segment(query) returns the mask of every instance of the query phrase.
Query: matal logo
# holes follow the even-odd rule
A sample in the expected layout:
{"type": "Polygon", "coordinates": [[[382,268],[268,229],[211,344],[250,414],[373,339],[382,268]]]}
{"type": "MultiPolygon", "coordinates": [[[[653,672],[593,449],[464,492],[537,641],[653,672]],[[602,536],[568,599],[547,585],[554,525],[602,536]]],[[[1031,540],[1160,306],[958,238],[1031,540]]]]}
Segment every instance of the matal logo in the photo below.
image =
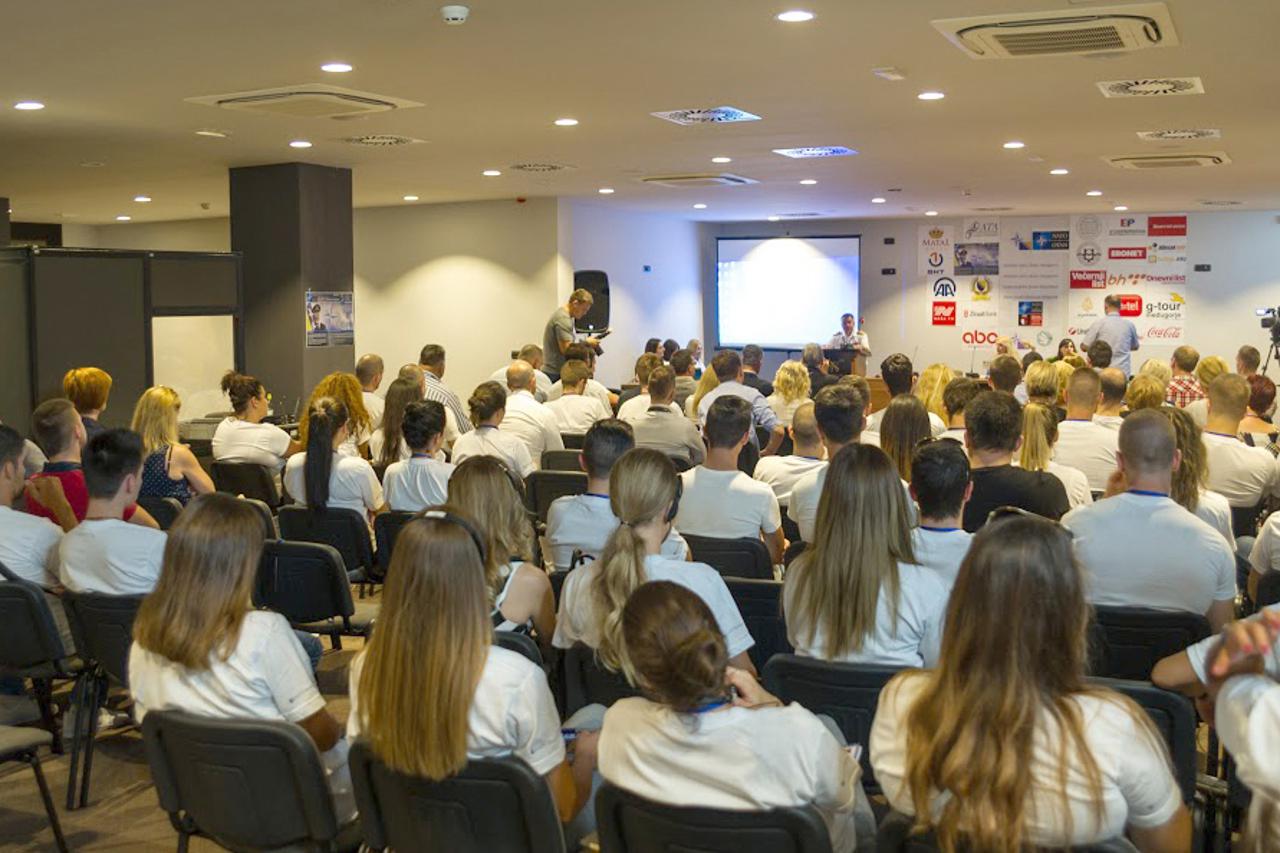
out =
{"type": "Polygon", "coordinates": [[[943,237],[945,232],[940,228],[935,227],[928,232],[930,238],[935,240],[939,240],[943,237]]]}

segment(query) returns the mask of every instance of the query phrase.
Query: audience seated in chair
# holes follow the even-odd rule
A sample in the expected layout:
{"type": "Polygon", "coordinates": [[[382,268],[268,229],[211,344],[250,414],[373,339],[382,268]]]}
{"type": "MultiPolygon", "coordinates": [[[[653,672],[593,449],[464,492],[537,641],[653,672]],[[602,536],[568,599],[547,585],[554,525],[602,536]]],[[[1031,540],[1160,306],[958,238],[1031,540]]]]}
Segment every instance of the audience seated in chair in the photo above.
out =
{"type": "Polygon", "coordinates": [[[1101,397],[1093,418],[1094,423],[1109,429],[1118,430],[1123,420],[1125,395],[1128,385],[1128,380],[1124,373],[1117,368],[1109,367],[1098,372],[1100,383],[1101,397]]]}
{"type": "Polygon", "coordinates": [[[1013,394],[1022,381],[1023,375],[1021,364],[1013,355],[997,355],[988,366],[987,381],[992,390],[1013,394]]]}
{"type": "Polygon", "coordinates": [[[648,388],[649,378],[654,370],[664,366],[661,357],[654,353],[646,352],[638,358],[635,364],[635,378],[638,386],[622,392],[619,396],[620,403],[617,416],[625,420],[633,420],[647,410],[652,402],[648,388]]]}
{"type": "MultiPolygon", "coordinates": [[[[842,448],[859,442],[863,432],[863,415],[866,398],[855,388],[842,382],[834,387],[819,391],[814,400],[815,424],[828,460],[832,459],[842,448]]],[[[787,513],[789,518],[796,523],[802,541],[812,542],[827,466],[824,462],[798,480],[793,487],[787,513]]]]}
{"type": "Polygon", "coordinates": [[[1079,368],[1073,372],[1068,383],[1066,394],[1067,416],[1058,427],[1058,438],[1054,451],[1054,461],[1084,472],[1092,491],[1102,491],[1106,489],[1108,479],[1116,467],[1117,431],[1093,422],[1093,416],[1102,398],[1100,377],[1092,368],[1079,368]]]}
{"type": "Polygon", "coordinates": [[[412,403],[424,401],[419,386],[409,379],[397,378],[388,388],[380,418],[380,426],[374,430],[369,440],[369,449],[375,470],[386,471],[392,464],[406,460],[411,456],[411,450],[404,438],[403,423],[407,407],[412,403]]]}
{"type": "Polygon", "coordinates": [[[555,418],[560,433],[584,434],[598,421],[612,417],[612,410],[597,397],[587,395],[585,391],[589,376],[589,369],[584,361],[573,359],[566,362],[560,376],[562,395],[545,403],[555,418]]]}
{"type": "Polygon", "coordinates": [[[787,430],[792,442],[792,453],[785,455],[776,455],[761,458],[755,468],[753,478],[770,486],[782,510],[788,506],[794,486],[809,473],[825,465],[823,444],[814,413],[815,406],[806,396],[801,405],[794,410],[787,430]]]}
{"type": "Polygon", "coordinates": [[[686,405],[688,400],[697,391],[697,381],[694,376],[695,368],[693,359],[688,350],[681,349],[676,351],[672,356],[669,364],[675,375],[675,390],[674,401],[682,412],[686,412],[686,405]]]}
{"type": "Polygon", "coordinates": [[[1162,406],[1154,410],[1169,419],[1174,429],[1180,463],[1173,474],[1171,498],[1218,531],[1229,544],[1235,541],[1232,525],[1232,508],[1225,497],[1207,488],[1208,476],[1207,450],[1201,429],[1184,409],[1162,406]]]}
{"type": "Polygon", "coordinates": [[[446,502],[448,483],[456,466],[439,458],[445,420],[445,407],[437,401],[416,400],[405,406],[401,420],[401,432],[410,454],[410,458],[388,465],[384,475],[384,489],[388,508],[393,511],[416,512],[446,502]]]}
{"type": "Polygon", "coordinates": [[[1044,471],[1050,473],[1062,483],[1071,508],[1093,504],[1093,490],[1087,476],[1079,469],[1058,461],[1054,458],[1054,449],[1059,439],[1061,424],[1052,408],[1036,402],[1028,402],[1022,409],[1022,442],[1019,449],[1018,466],[1028,471],[1044,471]]]}
{"type": "Polygon", "coordinates": [[[72,402],[83,423],[87,438],[91,438],[104,429],[100,422],[101,417],[106,408],[113,381],[111,376],[99,367],[81,367],[71,369],[64,375],[62,384],[64,396],[72,402]]]}
{"type": "Polygon", "coordinates": [[[631,424],[635,437],[636,446],[656,449],[673,458],[681,459],[690,467],[702,464],[706,456],[705,445],[697,428],[674,404],[674,374],[670,367],[658,366],[648,376],[648,406],[627,417],[620,409],[619,418],[631,424]]]}
{"type": "Polygon", "coordinates": [[[893,809],[916,817],[917,827],[934,830],[942,849],[1017,851],[1030,848],[1058,848],[1128,836],[1143,850],[1189,851],[1192,825],[1162,739],[1144,710],[1121,694],[1085,684],[1089,608],[1085,599],[1086,580],[1072,558],[1071,538],[1059,524],[1018,513],[994,520],[976,535],[950,596],[941,658],[933,671],[902,673],[882,691],[870,739],[870,752],[876,778],[893,809]]]}
{"type": "MultiPolygon", "coordinates": [[[[612,393],[601,383],[594,378],[596,362],[596,353],[591,347],[584,343],[573,343],[568,346],[564,353],[565,360],[580,360],[588,367],[588,377],[583,394],[597,399],[607,408],[610,413],[614,412],[618,399],[618,395],[612,393]]],[[[562,377],[552,384],[548,397],[548,401],[554,400],[563,395],[564,390],[562,377]]]]}
{"type": "Polygon", "coordinates": [[[675,526],[681,533],[714,538],[763,538],[775,565],[781,563],[785,544],[778,501],[770,487],[741,472],[738,467],[738,456],[748,443],[752,425],[752,406],[741,397],[731,394],[716,399],[708,409],[704,431],[708,447],[707,456],[703,464],[680,475],[684,487],[675,526]]]}
{"type": "Polygon", "coordinates": [[[278,426],[263,421],[270,411],[270,398],[263,384],[254,377],[228,371],[221,380],[221,388],[228,397],[234,413],[218,424],[211,443],[212,455],[215,460],[223,462],[257,464],[276,472],[283,468],[287,458],[303,448],[278,426]]]}
{"type": "MultiPolygon", "coordinates": [[[[909,357],[901,353],[894,353],[883,360],[880,366],[881,376],[892,398],[911,395],[914,383],[913,365],[909,357]]],[[[869,432],[879,433],[881,420],[888,408],[867,415],[864,429],[869,432]]],[[[929,416],[931,432],[934,437],[940,436],[948,427],[938,415],[930,412],[929,416]]]]}
{"type": "Polygon", "coordinates": [[[536,471],[539,467],[543,451],[564,449],[558,422],[553,412],[534,397],[535,379],[532,367],[525,362],[515,361],[508,367],[506,383],[507,395],[504,416],[499,426],[500,431],[516,438],[524,444],[536,471]]]}
{"type": "Polygon", "coordinates": [[[1171,376],[1166,383],[1166,403],[1182,408],[1197,400],[1202,399],[1206,396],[1207,391],[1194,373],[1200,359],[1199,351],[1188,345],[1182,345],[1175,350],[1170,361],[1171,376]]]}
{"type": "Polygon", "coordinates": [[[985,388],[981,383],[966,376],[960,376],[947,383],[943,391],[943,406],[947,416],[947,429],[937,437],[954,439],[963,445],[965,432],[964,409],[970,400],[985,388]]]}
{"type": "Polygon", "coordinates": [[[475,428],[455,442],[452,452],[452,460],[456,465],[473,456],[492,456],[498,459],[511,471],[522,479],[537,469],[526,445],[511,432],[502,432],[499,427],[505,417],[508,393],[498,383],[486,381],[477,387],[468,401],[471,421],[475,428]]]}
{"type": "Polygon", "coordinates": [[[348,423],[346,438],[336,449],[341,455],[369,459],[368,443],[373,431],[370,417],[364,406],[360,385],[353,373],[335,372],[326,376],[313,388],[300,420],[298,430],[301,444],[307,448],[311,414],[320,400],[330,398],[342,404],[347,413],[348,423]]]}
{"type": "Polygon", "coordinates": [[[766,398],[770,397],[774,392],[774,386],[770,381],[763,379],[760,375],[763,363],[763,350],[757,344],[748,344],[742,348],[741,358],[743,367],[743,384],[757,390],[766,398]]]}
{"type": "Polygon", "coordinates": [[[811,388],[808,373],[801,362],[794,360],[786,360],[779,367],[775,374],[770,394],[766,396],[766,401],[784,426],[790,428],[794,415],[800,406],[812,399],[810,392],[811,388]]]}
{"type": "Polygon", "coordinates": [[[903,395],[891,399],[880,422],[879,447],[888,455],[904,485],[910,481],[912,452],[920,442],[931,439],[930,414],[921,400],[913,395],[903,395]]]}
{"type": "MultiPolygon", "coordinates": [[[[533,369],[536,387],[534,394],[536,400],[544,403],[548,401],[551,388],[553,384],[551,379],[542,369],[544,362],[543,348],[535,344],[525,344],[516,354],[516,359],[527,363],[533,369]]],[[[497,369],[490,375],[489,380],[505,385],[508,363],[497,369]]]]}
{"type": "Polygon", "coordinates": [[[438,401],[446,407],[446,414],[445,446],[451,448],[459,436],[470,432],[473,428],[473,422],[468,419],[467,412],[457,394],[447,387],[443,381],[446,364],[446,353],[444,348],[437,344],[427,344],[420,350],[419,365],[424,383],[424,399],[438,401]]]}
{"type": "Polygon", "coordinates": [[[948,587],[938,574],[915,563],[907,497],[891,461],[879,448],[854,443],[835,454],[826,470],[814,537],[787,570],[783,599],[789,638],[797,653],[826,660],[902,666],[931,666],[936,662],[948,587]]]}
{"type": "Polygon", "coordinates": [[[362,400],[369,415],[372,428],[376,431],[381,425],[386,401],[376,393],[382,383],[385,367],[383,359],[375,354],[366,354],[356,361],[355,374],[362,388],[362,400]]]}
{"type": "Polygon", "coordinates": [[[157,498],[173,498],[185,505],[195,494],[207,494],[215,490],[212,480],[188,447],[178,442],[178,414],[181,402],[177,392],[166,386],[154,386],[143,393],[135,408],[131,429],[141,437],[143,450],[143,469],[140,495],[157,498]]]}
{"type": "Polygon", "coordinates": [[[921,444],[913,452],[911,464],[910,495],[919,507],[919,524],[912,531],[912,546],[916,563],[935,572],[949,590],[953,584],[973,537],[962,528],[963,509],[972,492],[969,462],[962,445],[954,440],[944,438],[921,444]]]}
{"type": "Polygon", "coordinates": [[[1238,438],[1239,426],[1247,411],[1250,389],[1246,380],[1236,374],[1226,374],[1214,380],[1208,388],[1208,421],[1204,431],[1204,441],[1207,447],[1209,479],[1208,488],[1223,495],[1233,509],[1254,507],[1267,497],[1280,497],[1280,462],[1263,447],[1250,447],[1238,438]]]}
{"type": "Polygon", "coordinates": [[[372,466],[363,458],[342,453],[340,449],[348,439],[351,423],[346,405],[334,398],[321,397],[310,402],[307,417],[309,426],[305,451],[288,458],[283,477],[284,484],[295,503],[316,509],[332,508],[353,510],[370,517],[383,508],[383,492],[372,466]]]}
{"type": "Polygon", "coordinates": [[[756,429],[760,429],[769,436],[767,443],[760,450],[761,457],[775,453],[785,434],[785,428],[760,392],[742,382],[744,374],[741,359],[735,351],[724,351],[716,355],[712,362],[711,368],[718,380],[718,385],[701,397],[697,405],[697,418],[699,423],[705,426],[708,420],[710,408],[717,400],[728,397],[744,400],[750,415],[750,427],[747,431],[748,440],[753,444],[757,444],[756,429]]]}

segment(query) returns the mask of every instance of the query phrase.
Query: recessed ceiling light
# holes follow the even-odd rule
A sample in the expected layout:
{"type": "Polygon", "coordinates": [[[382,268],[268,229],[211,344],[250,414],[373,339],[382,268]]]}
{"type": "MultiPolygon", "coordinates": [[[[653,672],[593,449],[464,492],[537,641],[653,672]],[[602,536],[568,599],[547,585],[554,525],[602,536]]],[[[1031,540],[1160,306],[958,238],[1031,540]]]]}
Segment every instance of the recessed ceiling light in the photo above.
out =
{"type": "Polygon", "coordinates": [[[139,195],[134,197],[133,201],[137,203],[148,203],[152,201],[152,197],[145,195],[139,195]]]}
{"type": "Polygon", "coordinates": [[[1069,174],[1069,170],[1065,168],[1052,168],[1048,174],[1056,176],[1061,176],[1069,174]]]}
{"type": "Polygon", "coordinates": [[[711,162],[718,164],[727,164],[732,162],[732,158],[724,156],[719,156],[711,158],[711,162]]]}
{"type": "Polygon", "coordinates": [[[345,73],[350,72],[354,69],[350,64],[339,62],[330,62],[322,65],[320,70],[331,73],[345,73]]]}
{"type": "Polygon", "coordinates": [[[1025,143],[1020,141],[1012,140],[1004,143],[1002,147],[1009,150],[1015,150],[1025,148],[1025,143]]]}
{"type": "Polygon", "coordinates": [[[1098,190],[1091,190],[1086,192],[1086,196],[1095,197],[1102,196],[1104,191],[1098,190]]]}
{"type": "Polygon", "coordinates": [[[14,109],[25,111],[36,111],[44,109],[45,105],[41,102],[35,101],[21,101],[14,104],[14,109]]]}
{"type": "Polygon", "coordinates": [[[597,190],[599,194],[606,195],[612,194],[616,191],[612,188],[608,187],[604,187],[597,190]]]}
{"type": "Polygon", "coordinates": [[[925,215],[931,217],[939,215],[937,210],[929,210],[925,212],[925,215]]]}
{"type": "Polygon", "coordinates": [[[779,221],[781,217],[776,215],[772,215],[768,217],[767,216],[767,220],[771,222],[775,222],[779,221]]]}
{"type": "Polygon", "coordinates": [[[495,169],[483,170],[482,175],[486,177],[497,177],[502,175],[502,171],[495,169]]]}
{"type": "Polygon", "coordinates": [[[1117,205],[1113,207],[1113,211],[1119,212],[1123,212],[1128,211],[1128,207],[1124,205],[1117,205]]]}
{"type": "Polygon", "coordinates": [[[697,203],[693,205],[694,209],[702,210],[707,208],[707,205],[704,203],[697,203]]]}
{"type": "Polygon", "coordinates": [[[554,121],[554,125],[561,127],[570,127],[578,125],[579,121],[573,118],[559,118],[554,121]]]}
{"type": "Polygon", "coordinates": [[[818,183],[816,179],[803,179],[798,182],[802,185],[810,186],[811,185],[815,185],[818,183]]]}
{"type": "Polygon", "coordinates": [[[924,101],[933,101],[945,99],[945,93],[938,91],[925,91],[918,94],[917,99],[924,101]]]}
{"type": "Polygon", "coordinates": [[[777,15],[776,19],[782,22],[791,23],[798,23],[812,21],[815,17],[814,13],[806,10],[788,10],[777,15]]]}
{"type": "Polygon", "coordinates": [[[118,221],[125,222],[131,220],[131,216],[125,215],[118,215],[114,218],[118,221]]]}
{"type": "Polygon", "coordinates": [[[104,161],[82,161],[79,165],[85,168],[100,168],[106,165],[104,161]]]}
{"type": "Polygon", "coordinates": [[[886,198],[877,196],[872,198],[871,201],[874,204],[881,204],[886,203],[887,199],[886,198]]]}
{"type": "Polygon", "coordinates": [[[403,200],[407,202],[415,202],[419,200],[419,196],[415,195],[403,195],[403,200]]]}
{"type": "Polygon", "coordinates": [[[312,142],[305,140],[294,140],[289,143],[290,147],[297,149],[306,149],[312,147],[312,142]]]}
{"type": "Polygon", "coordinates": [[[196,135],[205,137],[216,138],[225,138],[229,136],[229,133],[224,131],[213,129],[201,129],[194,132],[196,135]]]}

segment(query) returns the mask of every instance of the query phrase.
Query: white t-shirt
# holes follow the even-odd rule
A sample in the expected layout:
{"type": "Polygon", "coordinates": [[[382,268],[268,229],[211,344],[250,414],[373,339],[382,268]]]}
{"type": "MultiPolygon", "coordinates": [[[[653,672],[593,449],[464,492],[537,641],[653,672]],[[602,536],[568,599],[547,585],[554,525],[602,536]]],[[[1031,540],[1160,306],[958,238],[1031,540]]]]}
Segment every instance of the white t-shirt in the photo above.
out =
{"type": "Polygon", "coordinates": [[[363,402],[366,410],[369,415],[372,427],[375,429],[380,428],[385,410],[385,400],[374,392],[366,391],[362,391],[363,402]]]}
{"type": "Polygon", "coordinates": [[[1195,513],[1198,517],[1220,532],[1229,544],[1233,544],[1235,540],[1232,524],[1231,508],[1225,497],[1211,490],[1201,490],[1195,513]]]}
{"type": "MultiPolygon", "coordinates": [[[[558,713],[544,674],[541,669],[522,655],[496,646],[490,646],[468,715],[467,756],[471,759],[503,757],[513,755],[523,760],[539,775],[546,775],[565,761],[565,750],[558,713]]],[[[362,651],[351,664],[349,682],[350,708],[347,724],[347,737],[353,741],[361,732],[358,710],[358,684],[366,654],[362,651]]]]}
{"type": "MultiPolygon", "coordinates": [[[[1101,774],[1102,813],[1095,812],[1091,790],[1077,756],[1069,753],[1066,769],[1066,791],[1072,831],[1067,831],[1058,787],[1060,735],[1047,713],[1043,714],[1032,757],[1030,803],[1027,809],[1026,841],[1037,847],[1058,847],[1089,844],[1122,836],[1126,826],[1153,828],[1166,824],[1180,808],[1181,794],[1170,769],[1163,746],[1149,730],[1115,699],[1081,694],[1073,698],[1080,710],[1084,738],[1101,774]]],[[[876,777],[893,809],[912,816],[916,812],[906,781],[907,733],[906,718],[926,685],[927,673],[909,673],[898,677],[882,691],[870,736],[870,756],[876,777]]],[[[945,800],[940,794],[935,800],[934,815],[939,815],[945,800]]]]}
{"type": "MultiPolygon", "coordinates": [[[[612,513],[609,496],[587,493],[557,498],[549,507],[546,525],[546,537],[555,566],[559,570],[569,570],[575,548],[596,560],[602,555],[608,539],[620,522],[612,513]]],[[[673,526],[661,547],[661,555],[677,561],[685,560],[688,550],[687,544],[673,526]]]]}
{"type": "Polygon", "coordinates": [[[1280,571],[1280,512],[1270,514],[1261,526],[1249,556],[1249,561],[1253,569],[1260,574],[1264,574],[1274,571],[1280,571]]]}
{"type": "Polygon", "coordinates": [[[653,801],[677,806],[749,811],[810,805],[818,807],[830,832],[833,852],[848,853],[856,847],[852,812],[860,785],[860,766],[812,713],[795,703],[785,707],[753,709],[735,707],[699,714],[682,714],[642,697],[622,698],[606,711],[598,748],[599,772],[609,783],[653,801]]]}
{"type": "Polygon", "coordinates": [[[778,501],[770,487],[749,477],[740,471],[718,471],[699,466],[682,473],[683,491],[674,525],[681,533],[716,538],[757,538],[761,532],[772,534],[780,528],[781,518],[778,501]]]}
{"type": "MultiPolygon", "coordinates": [[[[802,541],[812,543],[814,539],[819,504],[829,464],[824,462],[798,480],[793,488],[787,512],[788,517],[797,524],[802,541]]],[[[903,484],[910,523],[914,523],[916,516],[916,506],[910,495],[908,484],[903,484]]],[[[867,438],[877,436],[863,432],[858,443],[869,444],[867,438]]]]}
{"type": "Polygon", "coordinates": [[[277,471],[285,464],[285,456],[291,442],[290,435],[276,425],[265,423],[252,423],[229,416],[221,422],[216,429],[211,445],[214,460],[236,463],[245,463],[261,465],[277,471]]]}
{"type": "Polygon", "coordinates": [[[577,434],[585,434],[597,421],[612,417],[611,410],[597,398],[583,394],[572,394],[548,401],[545,405],[555,418],[560,433],[577,434]]]}
{"type": "Polygon", "coordinates": [[[523,480],[536,469],[527,447],[519,438],[509,432],[504,432],[492,426],[483,425],[459,437],[453,446],[452,461],[456,464],[460,464],[471,456],[491,456],[500,460],[511,471],[523,480]]]}
{"type": "MultiPolygon", "coordinates": [[[[372,432],[368,443],[370,455],[375,462],[381,459],[382,454],[385,442],[385,435],[383,429],[380,427],[372,432]]],[[[411,454],[402,437],[399,441],[398,457],[397,461],[402,461],[409,458],[411,454]]]]}
{"type": "Polygon", "coordinates": [[[0,563],[20,578],[42,586],[51,587],[59,583],[59,546],[64,536],[62,529],[45,518],[27,513],[14,510],[7,506],[0,506],[0,563]]]}
{"type": "Polygon", "coordinates": [[[546,450],[562,450],[564,447],[556,417],[546,406],[540,403],[526,390],[512,392],[507,399],[504,418],[498,431],[515,437],[526,446],[535,469],[540,468],[542,453],[546,450]]]}
{"type": "Polygon", "coordinates": [[[760,458],[753,473],[753,478],[771,487],[781,507],[786,506],[790,501],[792,490],[797,482],[810,472],[826,464],[824,460],[815,457],[788,455],[786,456],[769,456],[760,458]]]}
{"type": "Polygon", "coordinates": [[[1104,491],[1111,474],[1117,469],[1116,459],[1118,450],[1118,431],[1087,421],[1067,419],[1058,425],[1059,437],[1054,449],[1054,461],[1084,472],[1091,490],[1104,491]]]}
{"type": "Polygon", "coordinates": [[[1208,400],[1207,397],[1188,403],[1184,408],[1192,417],[1195,422],[1203,430],[1207,424],[1208,418],[1208,400]]]}
{"type": "Polygon", "coordinates": [[[962,561],[967,554],[973,536],[961,528],[947,529],[921,527],[912,530],[913,548],[917,564],[934,571],[949,591],[953,587],[962,561]]]}
{"type": "Polygon", "coordinates": [[[1280,496],[1280,462],[1263,447],[1250,447],[1234,436],[1227,436],[1205,431],[1203,435],[1207,453],[1210,489],[1223,495],[1232,507],[1252,507],[1267,495],[1280,496]]]}
{"type": "MultiPolygon", "coordinates": [[[[598,400],[612,413],[613,405],[610,393],[605,386],[593,378],[588,378],[583,394],[598,400]]],[[[559,398],[563,395],[563,386],[561,381],[556,381],[551,387],[547,395],[548,402],[559,398]]]]}
{"type": "MultiPolygon", "coordinates": [[[[651,396],[647,393],[640,393],[620,405],[617,415],[619,419],[630,421],[637,419],[644,415],[651,406],[651,396]]],[[[684,415],[679,406],[673,402],[668,405],[672,412],[678,415],[684,415]]]]}
{"type": "Polygon", "coordinates": [[[1124,418],[1119,415],[1107,415],[1095,414],[1092,420],[1094,424],[1113,430],[1118,432],[1123,422],[1124,418]]]}
{"type": "MultiPolygon", "coordinates": [[[[700,597],[710,609],[725,640],[729,657],[733,657],[752,648],[754,642],[743,621],[737,606],[722,577],[707,564],[675,560],[660,554],[645,557],[644,573],[647,581],[671,581],[689,589],[700,597]]],[[[600,562],[592,562],[573,571],[566,578],[561,595],[555,633],[552,643],[556,648],[569,648],[579,641],[598,649],[600,635],[591,586],[601,567],[600,562]]]]}
{"type": "Polygon", "coordinates": [[[1092,489],[1086,475],[1080,469],[1055,461],[1050,461],[1047,471],[1061,481],[1067,496],[1070,508],[1089,505],[1093,503],[1092,489]]]}
{"type": "Polygon", "coordinates": [[[59,551],[59,576],[63,585],[75,592],[85,591],[114,595],[138,595],[152,592],[160,576],[167,535],[162,531],[116,519],[87,519],[63,537],[59,551]]]}
{"type": "Polygon", "coordinates": [[[967,429],[963,427],[948,427],[942,434],[936,437],[951,439],[957,441],[963,448],[964,446],[967,429]]]}
{"type": "MultiPolygon", "coordinates": [[[[534,369],[534,374],[536,385],[536,392],[535,396],[540,402],[548,399],[553,384],[545,372],[539,369],[534,369]]],[[[489,381],[495,381],[503,387],[507,388],[507,372],[509,365],[498,368],[489,378],[489,381]]]]}
{"type": "Polygon", "coordinates": [[[1131,492],[1110,497],[1093,505],[1073,510],[1063,517],[1062,524],[1072,531],[1075,551],[1088,576],[1088,597],[1093,604],[1150,608],[1206,614],[1214,602],[1234,599],[1236,592],[1236,565],[1233,551],[1216,530],[1166,496],[1146,495],[1131,492]]]}
{"type": "MultiPolygon", "coordinates": [[[[927,412],[930,423],[932,437],[937,438],[942,436],[948,429],[947,425],[935,412],[927,412]]],[[[888,408],[886,408],[867,416],[863,431],[879,433],[881,422],[888,408]]]]}
{"type": "MultiPolygon", "coordinates": [[[[950,588],[936,572],[915,564],[898,563],[900,589],[897,619],[895,624],[887,584],[882,587],[877,603],[875,630],[864,639],[861,650],[850,650],[837,660],[844,662],[909,667],[932,667],[937,663],[950,588]]],[[[783,593],[788,638],[799,655],[826,659],[824,632],[818,625],[809,640],[791,601],[798,572],[804,571],[804,565],[793,563],[787,575],[783,593]]]]}
{"type": "MultiPolygon", "coordinates": [[[[1231,677],[1218,694],[1216,702],[1215,727],[1223,744],[1235,760],[1238,778],[1253,791],[1257,802],[1276,802],[1280,797],[1280,775],[1277,771],[1275,757],[1280,749],[1280,686],[1271,677],[1255,674],[1231,677]]],[[[1266,830],[1272,839],[1280,837],[1280,813],[1260,807],[1250,809],[1250,832],[1256,835],[1263,830],[1259,822],[1269,813],[1270,825],[1266,830]]]]}
{"type": "Polygon", "coordinates": [[[428,507],[446,503],[448,482],[456,466],[427,456],[409,458],[390,465],[384,474],[385,497],[388,507],[394,511],[418,512],[428,507]]]}
{"type": "MultiPolygon", "coordinates": [[[[335,509],[351,509],[362,513],[375,511],[383,504],[383,492],[372,466],[364,459],[335,452],[331,465],[328,507],[335,509]]],[[[306,506],[305,471],[306,451],[291,456],[287,462],[282,480],[289,494],[298,505],[306,506]]]]}
{"type": "Polygon", "coordinates": [[[810,402],[810,398],[806,396],[790,401],[785,400],[776,392],[766,397],[766,402],[774,412],[779,422],[788,427],[792,425],[795,411],[806,402],[810,402]]]}

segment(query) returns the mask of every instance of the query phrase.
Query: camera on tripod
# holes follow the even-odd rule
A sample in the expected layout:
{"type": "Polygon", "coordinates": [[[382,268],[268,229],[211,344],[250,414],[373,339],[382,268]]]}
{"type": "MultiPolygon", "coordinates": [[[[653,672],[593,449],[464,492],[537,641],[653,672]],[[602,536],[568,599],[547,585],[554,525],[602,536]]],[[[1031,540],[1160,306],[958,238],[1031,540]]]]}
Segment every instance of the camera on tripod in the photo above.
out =
{"type": "Polygon", "coordinates": [[[1271,334],[1271,338],[1273,342],[1280,342],[1280,326],[1277,322],[1278,317],[1280,317],[1280,308],[1269,308],[1255,308],[1255,313],[1260,319],[1260,324],[1263,329],[1268,329],[1271,334]]]}

